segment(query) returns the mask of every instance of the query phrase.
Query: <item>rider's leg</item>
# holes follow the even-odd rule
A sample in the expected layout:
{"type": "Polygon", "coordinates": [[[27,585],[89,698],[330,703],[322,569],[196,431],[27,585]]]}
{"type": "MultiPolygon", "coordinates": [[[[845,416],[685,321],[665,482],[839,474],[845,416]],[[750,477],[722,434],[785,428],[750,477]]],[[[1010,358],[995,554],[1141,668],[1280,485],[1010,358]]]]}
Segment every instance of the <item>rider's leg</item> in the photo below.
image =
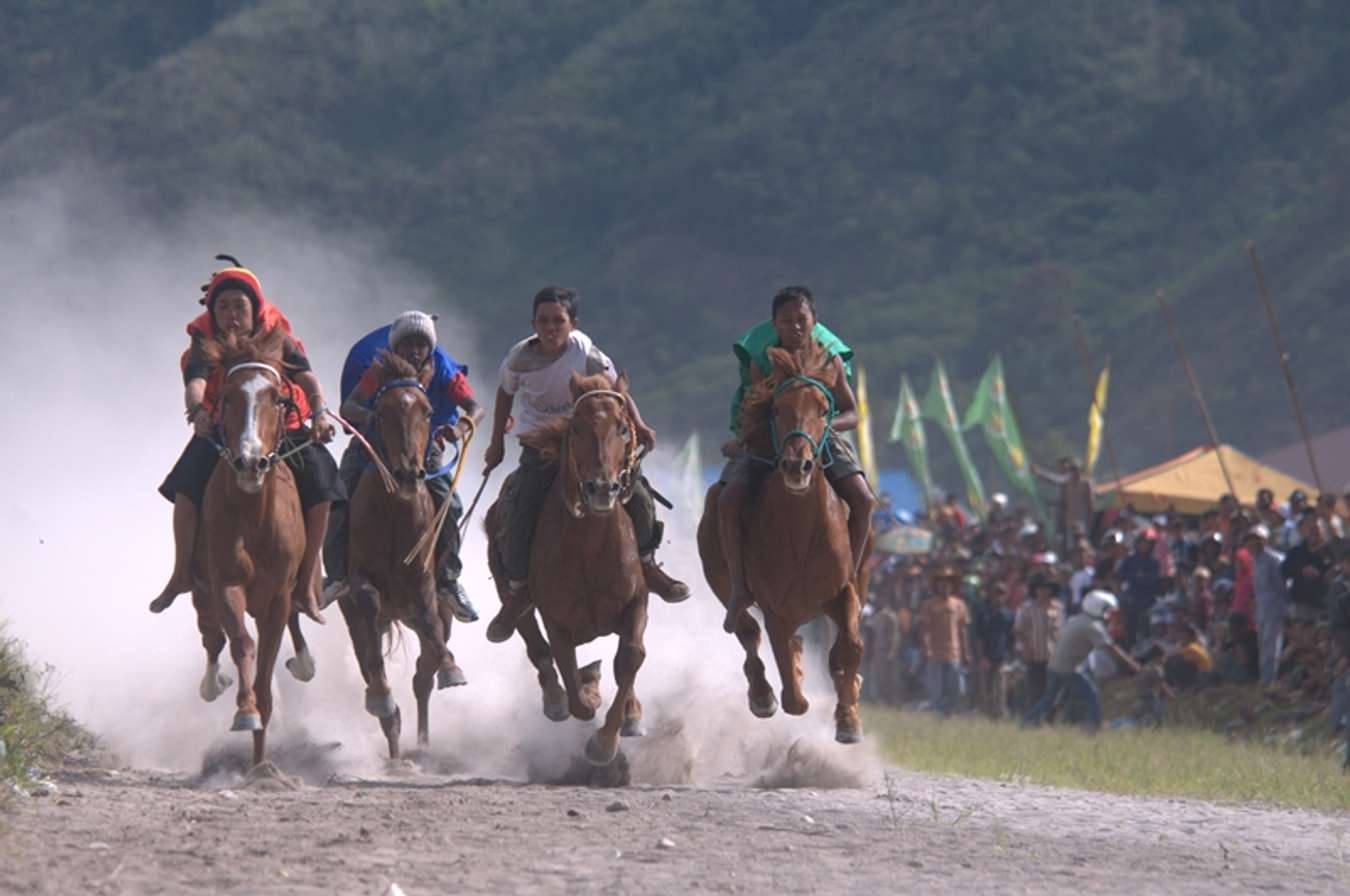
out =
{"type": "Polygon", "coordinates": [[[208,483],[218,461],[218,452],[211,442],[199,436],[193,436],[159,489],[160,493],[174,504],[173,527],[175,542],[175,557],[174,568],[168,583],[150,605],[151,612],[159,613],[168,608],[179,594],[189,591],[192,586],[192,565],[199,515],[208,483]]]}
{"type": "MultiPolygon", "coordinates": [[[[426,485],[438,512],[446,500],[450,500],[451,506],[446,520],[439,533],[435,547],[437,593],[449,603],[456,619],[466,623],[477,621],[478,615],[459,581],[462,565],[460,555],[459,520],[463,513],[458,496],[451,491],[452,476],[448,474],[427,480],[426,485]]],[[[443,454],[439,448],[434,448],[428,453],[427,466],[432,471],[439,469],[443,462],[443,454]]]]}
{"type": "Polygon", "coordinates": [[[656,518],[655,502],[645,477],[639,475],[631,497],[624,506],[632,521],[647,588],[667,602],[676,603],[688,598],[690,591],[686,584],[672,578],[663,571],[655,559],[655,553],[662,541],[665,526],[656,518]]]}
{"type": "Polygon", "coordinates": [[[837,433],[832,431],[828,440],[828,464],[823,472],[850,509],[849,526],[850,540],[855,576],[861,569],[864,558],[863,554],[871,527],[872,518],[877,502],[871,488],[864,475],[856,454],[848,442],[837,433]]]}
{"type": "Polygon", "coordinates": [[[529,608],[531,600],[527,589],[531,546],[538,514],[557,474],[557,466],[546,462],[535,449],[524,448],[508,493],[504,495],[506,511],[505,536],[501,541],[501,561],[507,580],[506,596],[503,605],[489,625],[487,634],[490,641],[500,641],[509,638],[517,621],[529,608]]]}
{"type": "MultiPolygon", "coordinates": [[[[321,607],[326,607],[346,593],[347,588],[349,537],[349,520],[350,500],[332,501],[326,534],[323,545],[323,563],[327,578],[322,594],[321,607]]],[[[349,496],[354,495],[365,468],[365,451],[356,440],[352,439],[343,453],[338,468],[338,475],[344,490],[349,496]]]]}
{"type": "Polygon", "coordinates": [[[734,633],[740,615],[752,602],[747,580],[743,552],[746,510],[751,489],[752,471],[750,467],[753,462],[745,455],[739,455],[727,464],[721,476],[723,487],[718,499],[718,519],[721,545],[732,588],[732,593],[724,621],[724,630],[734,633]]]}
{"type": "Polygon", "coordinates": [[[348,501],[348,495],[340,477],[337,465],[328,451],[316,443],[312,442],[286,459],[294,475],[305,522],[306,540],[294,595],[295,607],[317,622],[324,622],[319,606],[319,555],[326,539],[331,503],[348,501]]]}

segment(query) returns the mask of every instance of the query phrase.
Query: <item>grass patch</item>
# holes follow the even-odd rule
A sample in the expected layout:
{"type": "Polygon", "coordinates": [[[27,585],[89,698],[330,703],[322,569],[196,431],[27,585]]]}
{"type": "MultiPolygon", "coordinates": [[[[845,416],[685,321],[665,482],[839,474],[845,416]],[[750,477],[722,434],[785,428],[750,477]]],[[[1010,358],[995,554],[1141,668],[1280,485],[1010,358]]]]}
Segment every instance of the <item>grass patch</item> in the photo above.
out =
{"type": "Polygon", "coordinates": [[[1328,746],[1322,755],[1303,755],[1298,752],[1225,737],[1211,731],[1179,728],[1110,731],[1093,736],[1077,728],[1054,726],[1024,730],[1014,725],[966,716],[942,720],[930,714],[869,707],[866,713],[867,734],[879,744],[885,760],[919,771],[1015,781],[1133,795],[1189,797],[1225,801],[1259,801],[1282,806],[1328,810],[1350,810],[1350,776],[1342,771],[1340,758],[1328,746]]]}
{"type": "MultiPolygon", "coordinates": [[[[50,696],[51,667],[37,668],[25,655],[22,644],[0,624],[0,738],[4,743],[5,754],[0,760],[0,785],[28,780],[30,769],[49,767],[63,763],[72,755],[95,745],[94,738],[65,713],[53,709],[50,696]]],[[[0,788],[0,799],[4,799],[11,791],[5,786],[0,788]]]]}

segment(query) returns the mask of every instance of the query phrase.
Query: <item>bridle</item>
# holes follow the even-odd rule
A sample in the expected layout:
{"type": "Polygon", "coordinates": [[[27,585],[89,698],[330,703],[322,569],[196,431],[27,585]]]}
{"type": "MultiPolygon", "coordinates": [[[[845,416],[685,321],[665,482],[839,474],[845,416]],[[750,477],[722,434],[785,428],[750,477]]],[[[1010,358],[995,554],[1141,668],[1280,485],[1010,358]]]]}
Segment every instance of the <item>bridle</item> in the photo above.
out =
{"type": "MultiPolygon", "coordinates": [[[[283,395],[278,405],[279,422],[277,439],[272,451],[258,461],[258,472],[265,475],[279,463],[306,448],[312,440],[307,440],[282,452],[281,449],[286,440],[285,416],[297,407],[290,397],[288,382],[276,367],[264,362],[250,361],[237,364],[227,370],[222,381],[222,388],[238,372],[248,370],[262,370],[276,378],[276,389],[283,395]]],[[[229,445],[225,443],[221,424],[218,420],[214,429],[221,434],[221,438],[208,437],[222,459],[238,472],[242,472],[241,459],[229,445]]]]}
{"type": "Polygon", "coordinates": [[[826,425],[819,441],[800,428],[792,430],[780,439],[777,427],[776,414],[770,417],[771,442],[774,453],[773,458],[766,458],[751,454],[747,454],[751,459],[775,468],[782,458],[785,447],[793,438],[803,438],[811,447],[813,460],[822,461],[822,469],[832,465],[833,459],[828,443],[833,430],[833,421],[838,415],[837,405],[832,391],[826,384],[815,378],[799,374],[787,378],[775,388],[772,398],[773,404],[788,389],[798,386],[806,386],[817,389],[827,400],[826,425]]]}
{"type": "MultiPolygon", "coordinates": [[[[635,473],[646,453],[638,451],[636,429],[628,409],[628,399],[625,394],[614,390],[594,390],[583,393],[574,400],[572,409],[573,415],[584,401],[602,396],[618,400],[629,434],[626,447],[624,465],[619,475],[621,493],[618,503],[626,503],[631,497],[637,481],[635,473]]],[[[567,459],[568,474],[580,490],[582,484],[581,477],[571,445],[571,429],[569,425],[564,437],[563,452],[567,459]]],[[[579,506],[575,507],[569,504],[568,509],[572,516],[579,519],[583,514],[579,506]]]]}
{"type": "MultiPolygon", "coordinates": [[[[412,378],[400,378],[387,381],[378,389],[370,401],[373,412],[371,420],[374,431],[378,435],[379,401],[389,391],[406,388],[413,388],[417,390],[430,401],[430,397],[425,388],[419,380],[412,378]]],[[[436,471],[424,471],[421,477],[423,481],[430,481],[450,474],[455,471],[459,463],[461,448],[459,441],[454,441],[454,456],[436,471]]],[[[424,466],[432,454],[434,444],[433,435],[429,433],[423,461],[424,466]]],[[[372,435],[373,448],[377,443],[382,451],[383,445],[374,441],[376,436],[372,435]]],[[[381,458],[387,467],[388,463],[387,458],[381,458]]]]}

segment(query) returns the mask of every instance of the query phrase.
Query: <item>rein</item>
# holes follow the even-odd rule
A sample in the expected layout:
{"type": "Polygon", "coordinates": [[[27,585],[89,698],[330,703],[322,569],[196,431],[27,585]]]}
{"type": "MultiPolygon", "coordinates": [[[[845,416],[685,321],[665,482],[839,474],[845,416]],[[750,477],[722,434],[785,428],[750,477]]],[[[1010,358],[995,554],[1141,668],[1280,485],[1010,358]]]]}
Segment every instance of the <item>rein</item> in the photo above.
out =
{"type": "MultiPolygon", "coordinates": [[[[581,394],[573,403],[573,415],[584,401],[596,397],[607,397],[617,399],[622,409],[630,433],[625,454],[625,464],[620,473],[620,483],[623,490],[619,503],[624,504],[631,498],[636,482],[635,472],[646,452],[639,452],[637,446],[637,434],[628,406],[627,396],[615,390],[594,390],[581,394]]],[[[567,458],[567,473],[581,491],[581,475],[577,468],[574,454],[571,449],[571,431],[569,427],[563,441],[563,452],[567,458]]],[[[569,504],[566,508],[572,517],[579,519],[585,514],[580,509],[569,504]]],[[[565,489],[563,495],[566,500],[565,489]]]]}
{"type": "Polygon", "coordinates": [[[832,465],[833,459],[828,447],[829,438],[833,431],[833,421],[838,415],[837,405],[832,391],[820,380],[804,375],[798,374],[785,379],[775,390],[773,394],[774,403],[788,389],[801,385],[809,386],[818,390],[826,399],[828,406],[825,429],[819,441],[800,428],[792,430],[780,439],[777,427],[776,416],[770,418],[770,433],[774,454],[771,459],[752,454],[746,454],[752,460],[772,467],[776,467],[788,442],[797,437],[804,439],[811,446],[813,459],[819,461],[823,458],[822,469],[832,465]]]}

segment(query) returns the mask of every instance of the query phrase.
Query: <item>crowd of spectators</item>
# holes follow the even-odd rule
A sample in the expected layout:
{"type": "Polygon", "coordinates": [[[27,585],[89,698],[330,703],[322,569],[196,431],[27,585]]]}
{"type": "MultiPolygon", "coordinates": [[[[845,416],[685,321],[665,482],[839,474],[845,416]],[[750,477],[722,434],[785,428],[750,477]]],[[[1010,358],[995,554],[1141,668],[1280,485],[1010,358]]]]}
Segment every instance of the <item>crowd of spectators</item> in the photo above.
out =
{"type": "Polygon", "coordinates": [[[1131,507],[1096,509],[1076,465],[1066,460],[1057,474],[1044,474],[1061,492],[1053,530],[996,494],[984,519],[973,516],[951,495],[916,522],[882,507],[879,528],[914,522],[934,531],[934,542],[928,554],[874,556],[864,623],[867,663],[863,697],[881,703],[925,706],[941,713],[973,710],[994,718],[1053,719],[1056,707],[1032,714],[1049,688],[1061,712],[1093,724],[1101,718],[1095,685],[1131,673],[1139,696],[1135,722],[1160,723],[1166,716],[1166,702],[1180,692],[1224,684],[1260,683],[1265,699],[1326,712],[1337,731],[1343,728],[1350,698],[1350,540],[1335,496],[1321,495],[1314,503],[1297,490],[1281,505],[1266,489],[1246,508],[1227,495],[1199,516],[1170,512],[1148,518],[1131,507]],[[1099,618],[1077,621],[1087,602],[1100,609],[1099,618]],[[1070,663],[1074,680],[1062,680],[1070,663]]]}

